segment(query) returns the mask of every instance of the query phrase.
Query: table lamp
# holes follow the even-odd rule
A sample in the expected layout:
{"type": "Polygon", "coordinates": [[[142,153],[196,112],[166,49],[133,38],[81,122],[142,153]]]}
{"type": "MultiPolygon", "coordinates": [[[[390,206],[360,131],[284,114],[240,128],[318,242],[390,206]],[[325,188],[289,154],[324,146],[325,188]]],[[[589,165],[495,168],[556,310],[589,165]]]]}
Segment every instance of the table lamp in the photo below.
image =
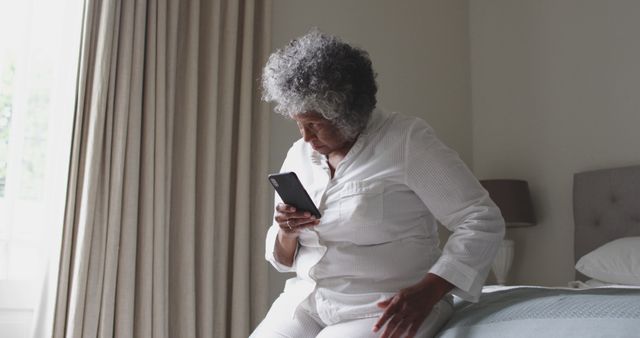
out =
{"type": "MultiPolygon", "coordinates": [[[[509,179],[490,179],[479,181],[488,192],[491,198],[496,204],[500,210],[504,219],[507,228],[534,226],[536,222],[530,194],[527,182],[523,180],[509,179]]],[[[498,284],[504,285],[513,260],[515,244],[513,240],[505,238],[502,242],[492,266],[498,284]]]]}

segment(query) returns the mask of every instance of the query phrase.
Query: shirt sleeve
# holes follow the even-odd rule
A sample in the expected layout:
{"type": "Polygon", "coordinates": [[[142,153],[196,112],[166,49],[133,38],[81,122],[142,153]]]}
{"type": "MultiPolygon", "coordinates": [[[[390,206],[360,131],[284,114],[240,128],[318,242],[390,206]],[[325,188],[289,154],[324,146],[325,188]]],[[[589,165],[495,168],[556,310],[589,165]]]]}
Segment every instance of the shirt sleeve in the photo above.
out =
{"type": "MultiPolygon", "coordinates": [[[[299,244],[294,255],[294,260],[292,266],[284,265],[277,261],[274,254],[277,237],[279,230],[279,225],[275,221],[275,206],[282,201],[278,194],[274,192],[274,215],[272,224],[268,230],[266,237],[265,250],[265,259],[272,264],[275,269],[280,272],[292,272],[296,271],[296,257],[298,252],[299,244]]],[[[289,168],[289,164],[291,161],[291,150],[290,150],[282,165],[280,172],[290,171],[289,168]]]]}
{"type": "Polygon", "coordinates": [[[478,300],[483,285],[504,234],[504,221],[500,212],[485,190],[459,157],[457,153],[446,146],[436,137],[432,129],[423,121],[417,120],[408,130],[405,149],[406,183],[419,197],[438,221],[452,232],[443,249],[442,255],[431,268],[430,272],[443,278],[454,285],[453,294],[465,300],[474,302],[478,300]]]}

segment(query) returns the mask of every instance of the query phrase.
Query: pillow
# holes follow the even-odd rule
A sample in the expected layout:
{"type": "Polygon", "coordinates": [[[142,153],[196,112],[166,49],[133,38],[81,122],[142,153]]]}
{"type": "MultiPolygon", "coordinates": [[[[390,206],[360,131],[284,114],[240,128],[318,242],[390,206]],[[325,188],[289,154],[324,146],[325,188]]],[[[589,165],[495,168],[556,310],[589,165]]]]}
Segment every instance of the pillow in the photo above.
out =
{"type": "Polygon", "coordinates": [[[586,289],[602,287],[631,287],[631,285],[620,284],[616,283],[610,283],[602,281],[595,279],[590,279],[586,281],[571,281],[567,284],[569,288],[580,289],[586,289]]]}
{"type": "Polygon", "coordinates": [[[640,286],[640,237],[625,237],[609,242],[580,258],[575,267],[581,273],[589,277],[608,283],[622,284],[640,286]]]}
{"type": "Polygon", "coordinates": [[[592,288],[595,287],[605,287],[614,286],[618,286],[621,284],[607,282],[595,279],[590,279],[584,282],[587,286],[592,288]]]}

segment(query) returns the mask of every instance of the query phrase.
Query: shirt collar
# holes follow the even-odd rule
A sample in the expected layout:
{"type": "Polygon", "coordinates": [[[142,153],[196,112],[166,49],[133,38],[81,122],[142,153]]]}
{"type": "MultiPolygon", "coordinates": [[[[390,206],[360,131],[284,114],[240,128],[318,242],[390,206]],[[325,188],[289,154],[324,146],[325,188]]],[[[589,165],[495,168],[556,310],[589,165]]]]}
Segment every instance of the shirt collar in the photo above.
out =
{"type": "Polygon", "coordinates": [[[378,108],[375,108],[372,113],[366,128],[362,131],[359,137],[363,135],[369,135],[375,133],[383,124],[389,114],[386,112],[378,108]]]}
{"type": "MultiPolygon", "coordinates": [[[[380,129],[384,122],[387,118],[389,114],[381,109],[375,108],[373,111],[365,129],[358,135],[356,141],[347,154],[347,157],[351,157],[348,155],[352,153],[357,153],[366,143],[366,139],[369,135],[374,134],[380,129]]],[[[313,164],[321,165],[326,162],[326,157],[309,146],[310,152],[310,157],[313,164]]]]}

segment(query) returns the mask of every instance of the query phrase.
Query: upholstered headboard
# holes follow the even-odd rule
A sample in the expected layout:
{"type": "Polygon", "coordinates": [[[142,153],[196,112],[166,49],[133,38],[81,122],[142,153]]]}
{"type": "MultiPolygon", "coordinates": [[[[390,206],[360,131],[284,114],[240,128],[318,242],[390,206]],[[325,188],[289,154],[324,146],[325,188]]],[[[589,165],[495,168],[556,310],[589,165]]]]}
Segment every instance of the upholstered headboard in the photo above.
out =
{"type": "MultiPolygon", "coordinates": [[[[602,245],[614,239],[629,236],[640,236],[640,166],[627,167],[599,170],[574,174],[573,194],[574,218],[575,229],[574,234],[574,252],[576,261],[585,254],[602,245]]],[[[581,275],[576,272],[577,279],[583,279],[581,275]]]]}

